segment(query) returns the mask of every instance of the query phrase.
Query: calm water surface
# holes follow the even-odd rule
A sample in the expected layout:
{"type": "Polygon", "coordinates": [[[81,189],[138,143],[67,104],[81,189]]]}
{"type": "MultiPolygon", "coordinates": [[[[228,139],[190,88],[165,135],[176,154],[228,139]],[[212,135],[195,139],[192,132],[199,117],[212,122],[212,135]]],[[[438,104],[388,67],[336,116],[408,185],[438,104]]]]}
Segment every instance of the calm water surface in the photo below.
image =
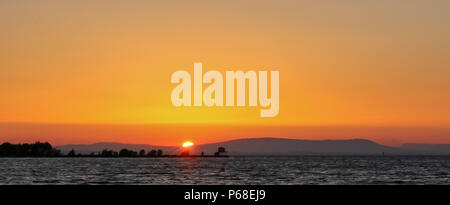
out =
{"type": "Polygon", "coordinates": [[[450,156],[313,156],[299,156],[295,157],[241,157],[219,158],[0,158],[0,184],[450,184],[450,156]]]}

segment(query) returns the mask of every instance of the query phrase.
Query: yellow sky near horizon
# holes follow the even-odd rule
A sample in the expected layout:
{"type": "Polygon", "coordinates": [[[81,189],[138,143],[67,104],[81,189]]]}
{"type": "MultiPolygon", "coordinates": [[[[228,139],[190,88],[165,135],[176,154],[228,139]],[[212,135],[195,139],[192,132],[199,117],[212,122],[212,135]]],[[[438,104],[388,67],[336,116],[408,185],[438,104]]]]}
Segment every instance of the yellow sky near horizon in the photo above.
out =
{"type": "Polygon", "coordinates": [[[292,0],[272,1],[138,1],[62,1],[38,0],[34,1],[6,0],[0,3],[0,122],[118,124],[199,123],[242,125],[248,124],[265,125],[299,125],[404,126],[408,127],[427,126],[450,127],[450,1],[425,1],[357,1],[353,0],[335,1],[296,1],[292,0]],[[186,70],[193,73],[193,62],[203,62],[203,71],[212,70],[280,70],[280,112],[276,118],[259,118],[259,108],[204,108],[174,108],[170,101],[170,93],[175,86],[170,83],[170,75],[177,70],[186,70]]]}

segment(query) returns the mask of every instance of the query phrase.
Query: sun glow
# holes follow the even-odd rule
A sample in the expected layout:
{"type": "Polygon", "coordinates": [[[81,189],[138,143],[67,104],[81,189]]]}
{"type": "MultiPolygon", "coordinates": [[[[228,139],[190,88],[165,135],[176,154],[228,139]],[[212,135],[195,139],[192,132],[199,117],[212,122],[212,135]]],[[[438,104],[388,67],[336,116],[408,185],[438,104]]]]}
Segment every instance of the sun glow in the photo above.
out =
{"type": "Polygon", "coordinates": [[[185,148],[190,147],[194,145],[194,143],[190,141],[187,141],[183,143],[182,147],[183,147],[185,148]]]}

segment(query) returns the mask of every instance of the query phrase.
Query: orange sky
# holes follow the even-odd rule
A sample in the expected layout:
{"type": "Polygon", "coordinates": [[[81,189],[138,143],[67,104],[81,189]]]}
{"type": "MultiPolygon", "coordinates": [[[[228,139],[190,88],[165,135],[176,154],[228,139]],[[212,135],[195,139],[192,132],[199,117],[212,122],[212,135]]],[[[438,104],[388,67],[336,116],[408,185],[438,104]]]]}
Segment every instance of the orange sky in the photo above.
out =
{"type": "Polygon", "coordinates": [[[370,137],[384,143],[417,142],[450,143],[450,57],[450,1],[350,1],[265,1],[148,1],[18,1],[0,1],[0,123],[31,123],[41,126],[37,134],[22,124],[12,129],[10,124],[1,124],[0,137],[10,141],[48,139],[56,143],[70,143],[98,141],[117,141],[133,143],[177,144],[189,135],[200,143],[250,136],[264,136],[269,134],[257,134],[257,129],[234,131],[243,126],[272,127],[267,132],[274,136],[298,138],[370,137]],[[174,71],[183,69],[193,73],[193,62],[203,62],[203,70],[280,70],[280,112],[276,118],[259,118],[259,108],[174,108],[170,102],[170,94],[175,85],[170,84],[170,76],[174,71]],[[220,127],[226,125],[235,128],[222,130],[220,134],[214,132],[192,133],[190,128],[181,128],[185,123],[220,127]],[[152,133],[142,129],[122,129],[121,136],[100,124],[113,124],[124,127],[135,124],[152,126],[152,133]],[[56,123],[79,128],[64,134],[56,124],[50,129],[39,123],[56,123]],[[309,131],[280,128],[287,127],[311,126],[322,128],[309,131]],[[153,124],[169,124],[179,128],[175,134],[162,127],[153,124]],[[342,132],[329,127],[354,127],[342,132]],[[395,131],[399,126],[403,129],[401,133],[395,131]],[[375,131],[366,127],[379,127],[375,131]],[[367,129],[362,134],[360,128],[367,129]]]}

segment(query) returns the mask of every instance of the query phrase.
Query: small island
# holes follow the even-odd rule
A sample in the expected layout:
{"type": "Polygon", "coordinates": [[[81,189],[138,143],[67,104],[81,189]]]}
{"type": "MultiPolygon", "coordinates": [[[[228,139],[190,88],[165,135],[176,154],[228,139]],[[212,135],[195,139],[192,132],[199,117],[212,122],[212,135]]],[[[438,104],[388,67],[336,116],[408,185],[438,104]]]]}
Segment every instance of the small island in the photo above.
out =
{"type": "Polygon", "coordinates": [[[147,151],[143,149],[138,152],[133,150],[123,149],[117,152],[117,151],[105,149],[98,153],[93,152],[89,154],[84,154],[78,153],[73,149],[66,154],[55,148],[48,142],[39,142],[31,144],[26,143],[22,144],[13,144],[6,142],[0,145],[0,157],[103,157],[107,158],[122,157],[139,157],[143,158],[145,157],[149,158],[158,157],[168,157],[172,158],[179,157],[227,157],[225,147],[219,147],[217,152],[214,153],[214,155],[205,155],[203,152],[199,155],[190,155],[189,150],[184,150],[178,155],[165,155],[161,149],[155,150],[151,150],[147,151]]]}

